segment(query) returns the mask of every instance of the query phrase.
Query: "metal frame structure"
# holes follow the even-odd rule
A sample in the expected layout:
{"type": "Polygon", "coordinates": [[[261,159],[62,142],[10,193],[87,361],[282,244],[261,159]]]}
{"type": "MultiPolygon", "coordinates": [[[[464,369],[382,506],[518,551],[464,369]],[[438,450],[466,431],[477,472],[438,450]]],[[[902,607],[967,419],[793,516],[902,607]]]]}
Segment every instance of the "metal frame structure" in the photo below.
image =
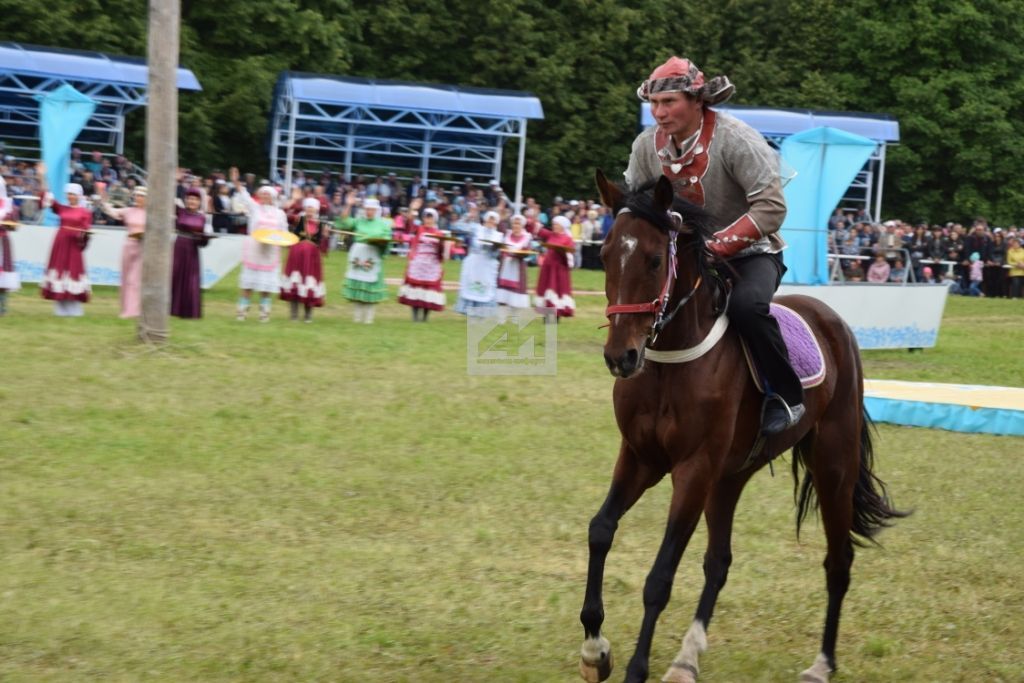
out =
{"type": "Polygon", "coordinates": [[[421,177],[423,184],[459,176],[501,180],[504,143],[511,139],[519,140],[515,200],[521,197],[528,119],[544,119],[541,101],[530,93],[290,72],[282,72],[275,87],[268,139],[271,177],[275,177],[283,160],[285,191],[289,192],[294,168],[299,166],[314,171],[336,166],[349,178],[355,173],[401,172],[421,177]]]}
{"type": "MultiPolygon", "coordinates": [[[[97,102],[96,110],[75,142],[92,146],[112,147],[117,154],[123,153],[126,115],[131,111],[147,104],[148,69],[144,59],[109,55],[100,53],[0,42],[0,139],[8,143],[7,148],[37,152],[39,148],[39,107],[37,97],[66,83],[97,102]],[[9,141],[17,141],[23,144],[12,145],[9,141]]],[[[192,71],[179,67],[177,79],[179,89],[193,91],[202,90],[192,71]]]]}
{"type": "MultiPolygon", "coordinates": [[[[821,126],[828,126],[868,138],[878,143],[863,170],[859,172],[840,204],[862,205],[875,221],[880,221],[887,145],[899,143],[899,123],[891,115],[853,112],[835,112],[800,109],[780,109],[735,105],[714,106],[717,111],[724,111],[749,124],[777,147],[788,136],[801,131],[821,126]]],[[[643,103],[641,109],[641,127],[654,126],[649,104],[643,103]]]]}

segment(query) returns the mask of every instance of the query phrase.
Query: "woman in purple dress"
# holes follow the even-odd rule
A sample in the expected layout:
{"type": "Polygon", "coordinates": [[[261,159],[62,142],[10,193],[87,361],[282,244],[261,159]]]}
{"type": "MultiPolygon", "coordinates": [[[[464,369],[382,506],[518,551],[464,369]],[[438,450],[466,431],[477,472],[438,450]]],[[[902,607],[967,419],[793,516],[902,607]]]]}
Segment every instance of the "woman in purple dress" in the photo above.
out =
{"type": "Polygon", "coordinates": [[[176,226],[177,236],[174,247],[172,279],[171,315],[183,318],[200,318],[202,314],[201,289],[201,266],[199,249],[207,244],[209,238],[204,235],[205,216],[200,210],[201,194],[198,188],[189,188],[185,198],[185,208],[177,208],[176,226]]]}

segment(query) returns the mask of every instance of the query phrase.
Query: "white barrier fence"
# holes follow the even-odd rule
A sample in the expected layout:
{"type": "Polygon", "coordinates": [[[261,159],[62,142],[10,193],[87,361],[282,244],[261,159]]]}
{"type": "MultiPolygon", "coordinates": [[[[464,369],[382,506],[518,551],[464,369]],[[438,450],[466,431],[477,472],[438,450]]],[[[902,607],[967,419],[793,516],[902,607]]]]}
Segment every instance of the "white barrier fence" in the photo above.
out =
{"type": "Polygon", "coordinates": [[[853,330],[861,349],[895,349],[935,347],[949,287],[944,284],[918,284],[896,285],[861,283],[848,283],[843,285],[827,286],[781,285],[778,295],[800,294],[821,300],[835,310],[853,330]]]}
{"type": "MultiPolygon", "coordinates": [[[[18,228],[10,232],[15,268],[22,282],[41,282],[57,228],[21,223],[18,228]]],[[[96,226],[85,253],[85,262],[91,284],[119,286],[121,282],[121,254],[128,233],[122,228],[106,228],[96,226]]],[[[217,235],[200,253],[202,272],[202,289],[209,289],[230,272],[241,262],[242,235],[217,235]]]]}

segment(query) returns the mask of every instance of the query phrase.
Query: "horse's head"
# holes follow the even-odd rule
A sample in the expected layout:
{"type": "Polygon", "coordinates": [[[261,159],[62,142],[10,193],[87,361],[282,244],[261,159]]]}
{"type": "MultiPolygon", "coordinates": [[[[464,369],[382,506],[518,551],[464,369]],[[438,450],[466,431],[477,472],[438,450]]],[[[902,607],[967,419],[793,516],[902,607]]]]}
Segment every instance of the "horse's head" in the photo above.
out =
{"type": "Polygon", "coordinates": [[[605,287],[608,304],[609,330],[604,352],[606,364],[613,375],[623,378],[631,377],[643,367],[644,350],[675,312],[668,309],[675,282],[703,268],[704,241],[708,235],[708,218],[700,209],[675,197],[670,181],[663,176],[651,185],[627,193],[612,183],[598,170],[595,178],[603,202],[616,217],[600,251],[605,273],[605,287]],[[686,261],[680,261],[676,256],[684,256],[686,261]]]}

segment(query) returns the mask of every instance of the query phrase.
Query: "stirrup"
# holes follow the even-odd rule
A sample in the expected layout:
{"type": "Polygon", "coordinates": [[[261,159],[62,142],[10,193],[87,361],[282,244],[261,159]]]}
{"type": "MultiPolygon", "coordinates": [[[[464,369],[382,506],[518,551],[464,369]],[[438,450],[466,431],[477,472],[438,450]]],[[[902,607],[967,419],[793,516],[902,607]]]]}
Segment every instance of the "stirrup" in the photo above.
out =
{"type": "Polygon", "coordinates": [[[790,407],[777,393],[766,396],[762,407],[761,420],[761,433],[771,435],[778,434],[787,430],[799,422],[807,412],[802,402],[790,407]],[[773,406],[782,406],[774,410],[773,406]]]}

